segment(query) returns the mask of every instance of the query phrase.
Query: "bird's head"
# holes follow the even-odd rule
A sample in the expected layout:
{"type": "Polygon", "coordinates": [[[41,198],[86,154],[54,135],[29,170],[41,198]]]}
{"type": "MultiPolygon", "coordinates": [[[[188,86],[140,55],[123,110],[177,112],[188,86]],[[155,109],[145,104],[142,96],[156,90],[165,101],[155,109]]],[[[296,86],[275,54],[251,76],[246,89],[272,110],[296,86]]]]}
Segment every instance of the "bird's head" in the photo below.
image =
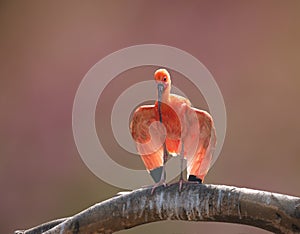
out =
{"type": "Polygon", "coordinates": [[[170,76],[169,72],[165,69],[161,69],[163,68],[156,70],[156,72],[154,74],[154,78],[157,84],[158,90],[158,100],[161,101],[162,94],[167,90],[170,90],[171,82],[170,76]]]}
{"type": "Polygon", "coordinates": [[[156,70],[154,74],[154,76],[156,83],[160,83],[164,85],[165,88],[170,85],[171,82],[170,77],[170,76],[169,72],[165,69],[161,69],[163,68],[156,70]]]}

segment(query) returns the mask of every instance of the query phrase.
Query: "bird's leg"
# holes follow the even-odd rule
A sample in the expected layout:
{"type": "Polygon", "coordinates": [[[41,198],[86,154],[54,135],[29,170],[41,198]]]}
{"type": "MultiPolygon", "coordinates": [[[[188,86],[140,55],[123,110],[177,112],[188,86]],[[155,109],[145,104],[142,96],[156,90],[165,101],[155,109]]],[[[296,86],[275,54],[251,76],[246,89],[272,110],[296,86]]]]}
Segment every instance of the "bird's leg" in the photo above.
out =
{"type": "Polygon", "coordinates": [[[161,178],[164,182],[166,178],[166,173],[165,166],[168,159],[168,156],[169,154],[166,147],[166,145],[164,142],[163,147],[163,172],[165,173],[162,173],[162,178],[161,178]]]}
{"type": "Polygon", "coordinates": [[[180,172],[179,187],[179,192],[181,191],[183,182],[184,182],[183,175],[183,171],[184,155],[184,143],[182,140],[182,145],[180,155],[181,159],[180,157],[180,172]]]}
{"type": "Polygon", "coordinates": [[[168,151],[167,151],[165,143],[163,145],[163,166],[161,167],[162,171],[161,169],[161,174],[160,181],[159,181],[153,185],[151,192],[151,194],[153,194],[155,189],[159,186],[162,185],[164,185],[165,188],[167,185],[165,181],[166,179],[166,175],[165,164],[167,160],[168,156],[168,151]]]}
{"type": "Polygon", "coordinates": [[[182,146],[180,154],[180,176],[178,184],[179,184],[179,192],[183,191],[182,190],[182,187],[184,183],[193,184],[195,184],[202,183],[198,181],[201,179],[196,178],[196,176],[192,176],[192,175],[189,176],[189,180],[188,181],[184,180],[183,176],[184,164],[184,144],[182,141],[182,146]],[[192,179],[195,177],[196,179],[192,179]]]}

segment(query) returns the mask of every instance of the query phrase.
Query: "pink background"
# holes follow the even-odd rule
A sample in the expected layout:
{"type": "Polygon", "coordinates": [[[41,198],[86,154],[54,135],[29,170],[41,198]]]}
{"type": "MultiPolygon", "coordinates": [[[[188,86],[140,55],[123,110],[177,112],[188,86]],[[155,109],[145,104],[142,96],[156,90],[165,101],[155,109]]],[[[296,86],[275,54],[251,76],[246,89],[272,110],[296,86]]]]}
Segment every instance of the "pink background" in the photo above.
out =
{"type": "MultiPolygon", "coordinates": [[[[224,97],[227,110],[228,126],[224,147],[218,160],[207,176],[206,183],[223,184],[271,191],[300,196],[300,157],[299,133],[300,68],[300,1],[168,1],[163,2],[157,1],[0,1],[0,200],[0,233],[10,233],[14,230],[33,226],[57,218],[72,215],[95,203],[111,197],[121,190],[103,182],[91,173],[79,157],[72,135],[72,106],[75,93],[86,72],[99,60],[114,51],[137,44],[152,43],[170,45],[186,51],[196,57],[210,70],[217,82],[224,97]]],[[[148,233],[188,234],[205,233],[268,233],[258,229],[245,226],[217,223],[160,222],[146,225],[120,232],[125,234],[148,233]]],[[[114,160],[133,168],[143,168],[140,159],[121,151],[112,138],[108,124],[111,105],[124,86],[111,85],[100,99],[96,115],[98,132],[103,143],[112,150],[114,160]]],[[[123,74],[118,82],[129,80],[150,79],[155,68],[134,69],[123,74]]],[[[207,109],[204,100],[194,98],[192,102],[199,108],[207,109]]]]}

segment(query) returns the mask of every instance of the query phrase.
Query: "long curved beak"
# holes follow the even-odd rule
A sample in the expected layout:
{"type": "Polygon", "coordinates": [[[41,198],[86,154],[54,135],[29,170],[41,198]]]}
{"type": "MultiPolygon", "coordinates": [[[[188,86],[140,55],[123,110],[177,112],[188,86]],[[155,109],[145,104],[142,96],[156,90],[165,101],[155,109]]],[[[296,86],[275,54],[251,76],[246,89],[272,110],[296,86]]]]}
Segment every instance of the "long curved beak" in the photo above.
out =
{"type": "Polygon", "coordinates": [[[158,83],[157,87],[158,89],[158,105],[159,119],[162,124],[162,119],[161,108],[162,94],[164,90],[164,85],[162,83],[158,83]]]}
{"type": "Polygon", "coordinates": [[[157,85],[158,91],[158,102],[161,102],[162,100],[162,94],[164,90],[164,85],[160,83],[157,85]]]}

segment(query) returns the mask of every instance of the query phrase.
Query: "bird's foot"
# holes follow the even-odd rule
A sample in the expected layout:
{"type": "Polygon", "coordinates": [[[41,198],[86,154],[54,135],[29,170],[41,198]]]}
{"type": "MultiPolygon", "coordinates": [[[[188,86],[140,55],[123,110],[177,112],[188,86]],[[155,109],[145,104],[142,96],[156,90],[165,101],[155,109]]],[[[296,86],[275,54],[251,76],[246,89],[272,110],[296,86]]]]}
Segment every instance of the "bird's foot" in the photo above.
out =
{"type": "Polygon", "coordinates": [[[203,181],[195,176],[191,175],[190,175],[188,179],[188,181],[187,181],[182,178],[180,178],[178,182],[172,184],[178,184],[179,190],[179,192],[181,192],[183,187],[183,184],[201,184],[202,182],[203,181]]]}
{"type": "Polygon", "coordinates": [[[179,187],[179,192],[183,191],[182,190],[182,187],[183,183],[187,183],[187,181],[186,181],[182,178],[178,181],[179,187]]]}
{"type": "Polygon", "coordinates": [[[154,184],[151,191],[151,194],[152,196],[156,188],[162,185],[165,187],[168,185],[166,184],[165,180],[160,180],[160,181],[154,184]]]}
{"type": "Polygon", "coordinates": [[[166,182],[163,180],[161,181],[160,181],[156,183],[153,185],[145,185],[141,187],[144,188],[152,188],[151,192],[151,196],[153,194],[156,188],[162,185],[165,187],[167,187],[168,186],[166,182]]]}
{"type": "Polygon", "coordinates": [[[178,186],[179,192],[181,192],[183,187],[183,184],[196,184],[197,183],[198,185],[198,182],[194,181],[187,181],[183,179],[179,179],[179,181],[175,183],[177,184],[178,182],[178,186]]]}

